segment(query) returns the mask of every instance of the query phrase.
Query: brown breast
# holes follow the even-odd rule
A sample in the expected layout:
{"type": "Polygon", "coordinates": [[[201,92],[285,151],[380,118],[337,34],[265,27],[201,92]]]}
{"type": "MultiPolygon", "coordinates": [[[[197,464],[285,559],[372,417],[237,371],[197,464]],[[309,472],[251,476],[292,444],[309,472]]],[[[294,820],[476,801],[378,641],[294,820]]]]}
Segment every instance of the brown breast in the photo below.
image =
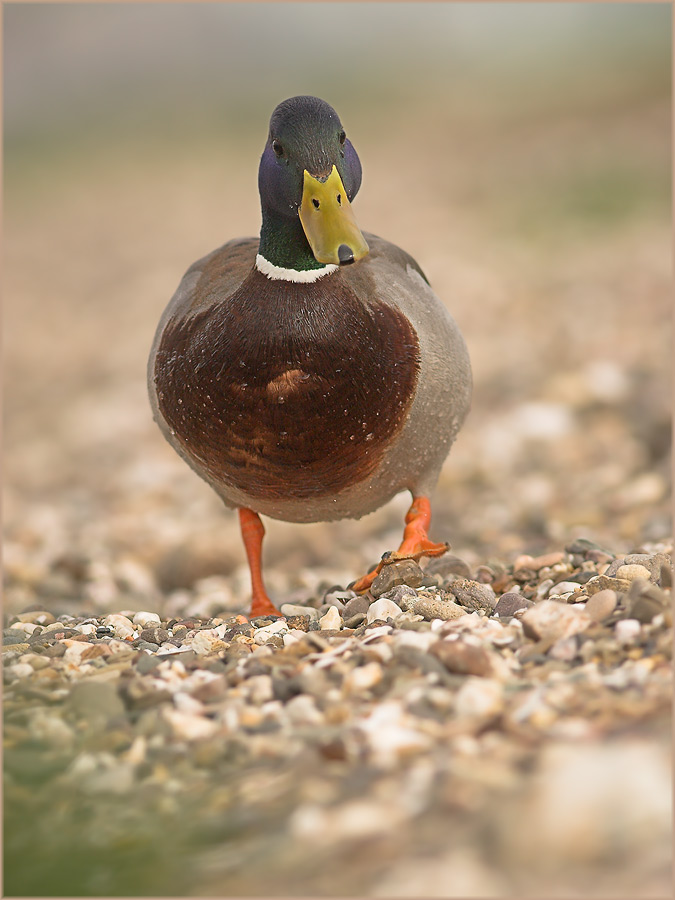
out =
{"type": "MultiPolygon", "coordinates": [[[[254,269],[233,295],[190,317],[170,319],[164,330],[155,360],[155,380],[160,411],[184,449],[217,485],[234,487],[254,498],[308,498],[329,495],[367,478],[376,468],[388,443],[402,426],[415,391],[419,367],[419,347],[416,333],[407,318],[395,309],[375,301],[366,304],[360,301],[338,272],[308,284],[271,280],[254,269]]],[[[214,272],[206,269],[195,293],[213,290],[214,272]]]]}

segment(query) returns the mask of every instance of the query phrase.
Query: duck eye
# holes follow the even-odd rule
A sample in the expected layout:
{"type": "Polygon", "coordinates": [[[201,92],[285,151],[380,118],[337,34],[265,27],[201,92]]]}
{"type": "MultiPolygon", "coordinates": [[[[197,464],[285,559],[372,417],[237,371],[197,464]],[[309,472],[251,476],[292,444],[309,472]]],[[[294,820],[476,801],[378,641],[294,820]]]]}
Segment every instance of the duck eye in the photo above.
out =
{"type": "Polygon", "coordinates": [[[281,144],[278,140],[273,140],[272,145],[273,150],[277,157],[281,157],[283,154],[283,148],[281,144]]]}
{"type": "Polygon", "coordinates": [[[339,136],[339,144],[344,145],[346,139],[346,135],[345,131],[342,131],[339,136]]]}

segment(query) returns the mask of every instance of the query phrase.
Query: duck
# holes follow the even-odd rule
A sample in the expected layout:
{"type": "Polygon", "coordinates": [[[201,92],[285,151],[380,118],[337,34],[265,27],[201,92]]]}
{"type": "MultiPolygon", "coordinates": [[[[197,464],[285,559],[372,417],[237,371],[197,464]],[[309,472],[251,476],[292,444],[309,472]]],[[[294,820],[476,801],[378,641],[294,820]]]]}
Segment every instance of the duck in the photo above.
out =
{"type": "Polygon", "coordinates": [[[350,585],[357,594],[367,592],[381,568],[397,560],[441,556],[450,545],[430,540],[431,498],[442,466],[470,408],[472,383],[469,355],[461,331],[414,258],[394,244],[359,228],[352,205],[363,179],[360,159],[332,105],[314,96],[296,96],[282,101],[273,111],[257,174],[262,216],[260,237],[234,238],[189,266],[158,324],[148,362],[148,387],[153,416],[165,438],[184,461],[215,490],[226,506],[237,511],[251,579],[250,617],[281,615],[266,591],[262,572],[263,516],[299,524],[362,518],[406,490],[412,496],[399,549],[385,553],[376,567],[350,585]]]}

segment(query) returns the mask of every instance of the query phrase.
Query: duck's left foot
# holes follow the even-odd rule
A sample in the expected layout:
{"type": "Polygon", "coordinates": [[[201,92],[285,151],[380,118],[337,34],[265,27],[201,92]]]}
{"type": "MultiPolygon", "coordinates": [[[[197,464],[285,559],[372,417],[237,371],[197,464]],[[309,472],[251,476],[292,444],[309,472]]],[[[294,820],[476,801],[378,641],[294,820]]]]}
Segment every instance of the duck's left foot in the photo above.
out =
{"type": "Polygon", "coordinates": [[[402,559],[410,559],[419,560],[422,556],[434,557],[441,556],[451,548],[447,542],[441,543],[432,542],[429,538],[427,533],[431,518],[431,508],[429,499],[423,496],[413,498],[413,502],[406,516],[403,540],[398,550],[385,553],[377,567],[351,585],[351,589],[358,593],[366,592],[383,567],[402,559]]]}

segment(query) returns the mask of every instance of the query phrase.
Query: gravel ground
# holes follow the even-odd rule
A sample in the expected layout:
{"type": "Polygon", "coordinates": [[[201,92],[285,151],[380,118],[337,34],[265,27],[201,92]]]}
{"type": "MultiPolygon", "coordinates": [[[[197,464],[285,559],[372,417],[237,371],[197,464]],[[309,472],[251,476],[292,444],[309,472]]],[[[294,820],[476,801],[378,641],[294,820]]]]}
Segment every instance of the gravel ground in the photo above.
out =
{"type": "MultiPolygon", "coordinates": [[[[3,636],[6,789],[6,894],[88,895],[443,896],[663,896],[669,880],[671,806],[668,740],[671,694],[670,545],[646,545],[618,558],[589,541],[580,540],[539,558],[522,554],[513,564],[472,567],[455,555],[432,561],[423,570],[411,561],[386,567],[365,597],[337,585],[303,603],[281,605],[284,616],[251,620],[223,608],[216,616],[161,614],[134,609],[88,617],[37,610],[12,616],[3,636]]],[[[63,559],[60,576],[75,595],[97,585],[78,559],[63,559]]],[[[221,585],[213,578],[200,581],[191,600],[195,609],[213,603],[221,585]]]]}

